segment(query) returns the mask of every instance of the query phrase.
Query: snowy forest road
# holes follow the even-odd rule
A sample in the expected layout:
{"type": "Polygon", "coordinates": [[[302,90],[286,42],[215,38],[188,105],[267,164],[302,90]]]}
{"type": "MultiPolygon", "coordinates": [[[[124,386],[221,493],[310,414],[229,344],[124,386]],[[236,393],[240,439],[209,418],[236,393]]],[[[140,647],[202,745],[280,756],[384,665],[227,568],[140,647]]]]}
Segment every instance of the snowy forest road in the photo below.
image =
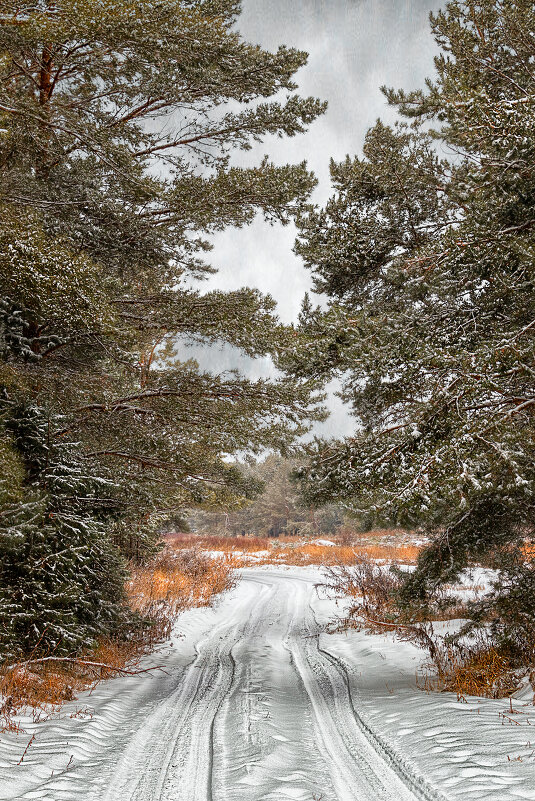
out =
{"type": "Polygon", "coordinates": [[[105,801],[281,801],[288,799],[339,801],[409,801],[426,796],[410,790],[391,759],[389,764],[365,731],[353,707],[343,665],[319,648],[319,632],[310,601],[315,588],[311,583],[286,574],[252,571],[244,574],[238,602],[197,646],[197,653],[171,703],[158,707],[147,724],[151,733],[147,749],[146,730],[140,742],[135,737],[121,761],[105,801]]]}
{"type": "Polygon", "coordinates": [[[121,679],[106,683],[104,697],[99,686],[95,695],[96,707],[89,720],[61,719],[48,727],[25,757],[27,780],[18,785],[20,794],[0,797],[98,801],[368,801],[434,801],[439,798],[364,722],[349,691],[348,667],[341,658],[320,648],[320,628],[314,615],[313,600],[317,596],[313,581],[292,573],[267,569],[244,570],[238,588],[213,610],[196,610],[184,616],[186,634],[170,648],[165,673],[134,679],[132,685],[121,679]],[[73,754],[68,765],[58,769],[68,754],[73,754]]]}

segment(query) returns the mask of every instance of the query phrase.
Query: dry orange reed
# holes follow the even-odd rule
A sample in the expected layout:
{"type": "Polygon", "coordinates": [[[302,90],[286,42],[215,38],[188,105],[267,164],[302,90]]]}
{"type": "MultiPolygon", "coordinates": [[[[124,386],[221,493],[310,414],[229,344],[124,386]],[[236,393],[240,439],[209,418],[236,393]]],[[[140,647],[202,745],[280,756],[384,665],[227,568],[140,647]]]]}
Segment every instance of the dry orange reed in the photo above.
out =
{"type": "Polygon", "coordinates": [[[514,669],[506,656],[493,646],[486,645],[477,649],[474,653],[467,655],[451,648],[439,648],[431,666],[433,673],[426,674],[419,686],[427,691],[446,691],[455,693],[460,701],[469,696],[475,696],[491,698],[500,698],[509,696],[519,688],[520,671],[514,669]]]}
{"type": "Polygon", "coordinates": [[[277,564],[291,566],[352,564],[364,555],[375,560],[411,564],[416,562],[420,547],[410,543],[387,544],[375,541],[387,535],[393,538],[393,532],[372,532],[365,536],[355,534],[353,544],[347,544],[347,537],[332,537],[333,545],[324,545],[297,537],[282,537],[274,539],[255,537],[234,537],[182,535],[174,535],[168,538],[169,545],[174,551],[179,551],[183,548],[191,548],[193,543],[197,548],[220,552],[232,566],[277,564]]]}
{"type": "Polygon", "coordinates": [[[127,589],[131,608],[152,621],[159,637],[164,636],[177,614],[188,608],[209,605],[214,596],[226,591],[234,586],[232,566],[224,557],[213,558],[197,549],[173,550],[168,546],[150,566],[134,569],[127,589]]]}

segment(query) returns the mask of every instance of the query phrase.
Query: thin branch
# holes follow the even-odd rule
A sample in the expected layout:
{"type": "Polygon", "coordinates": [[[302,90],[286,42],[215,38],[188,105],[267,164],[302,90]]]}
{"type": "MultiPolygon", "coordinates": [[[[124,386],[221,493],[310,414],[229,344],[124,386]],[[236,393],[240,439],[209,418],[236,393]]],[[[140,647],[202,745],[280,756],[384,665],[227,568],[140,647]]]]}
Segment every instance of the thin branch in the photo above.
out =
{"type": "Polygon", "coordinates": [[[145,668],[134,669],[130,668],[123,668],[100,662],[96,662],[80,659],[68,657],[58,657],[51,656],[34,659],[32,659],[10,665],[5,668],[6,672],[30,665],[52,662],[56,662],[67,663],[87,667],[105,669],[123,675],[136,675],[151,672],[157,670],[164,671],[163,666],[156,666],[145,668]]]}

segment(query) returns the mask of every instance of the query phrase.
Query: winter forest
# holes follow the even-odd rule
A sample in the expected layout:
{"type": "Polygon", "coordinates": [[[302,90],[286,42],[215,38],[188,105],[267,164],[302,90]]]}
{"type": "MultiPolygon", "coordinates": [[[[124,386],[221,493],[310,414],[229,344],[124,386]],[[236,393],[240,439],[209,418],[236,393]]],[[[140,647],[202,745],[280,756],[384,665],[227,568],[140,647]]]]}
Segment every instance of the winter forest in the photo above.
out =
{"type": "Polygon", "coordinates": [[[0,801],[466,801],[535,801],[535,528],[535,4],[526,0],[293,0],[0,0],[0,801]]]}

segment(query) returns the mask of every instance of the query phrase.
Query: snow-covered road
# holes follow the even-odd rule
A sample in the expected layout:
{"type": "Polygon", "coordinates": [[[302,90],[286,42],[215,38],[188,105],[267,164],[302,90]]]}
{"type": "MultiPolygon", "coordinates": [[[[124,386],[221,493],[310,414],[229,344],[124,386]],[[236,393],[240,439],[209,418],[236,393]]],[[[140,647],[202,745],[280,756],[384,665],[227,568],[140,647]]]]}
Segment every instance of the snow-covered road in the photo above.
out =
{"type": "Polygon", "coordinates": [[[135,738],[120,761],[105,798],[109,801],[227,801],[282,801],[286,799],[321,799],[332,801],[413,801],[415,796],[397,772],[368,736],[353,709],[344,667],[319,648],[319,629],[310,603],[315,589],[310,581],[269,572],[246,573],[238,600],[197,645],[197,655],[172,698],[154,711],[140,738],[135,738]]]}
{"type": "MultiPolygon", "coordinates": [[[[73,708],[73,715],[27,728],[37,734],[21,765],[15,765],[25,739],[4,736],[0,761],[0,799],[33,799],[57,801],[348,801],[438,801],[458,796],[444,791],[449,785],[455,791],[455,782],[434,778],[390,735],[370,723],[374,714],[355,690],[363,666],[347,652],[348,638],[320,636],[322,609],[310,571],[259,569],[244,570],[239,587],[213,610],[191,610],[179,620],[180,637],[160,656],[166,672],[107,682],[73,708]]],[[[500,798],[528,798],[519,783],[499,774],[500,798]]],[[[488,791],[477,796],[477,784],[465,783],[465,796],[491,798],[488,791]]]]}

